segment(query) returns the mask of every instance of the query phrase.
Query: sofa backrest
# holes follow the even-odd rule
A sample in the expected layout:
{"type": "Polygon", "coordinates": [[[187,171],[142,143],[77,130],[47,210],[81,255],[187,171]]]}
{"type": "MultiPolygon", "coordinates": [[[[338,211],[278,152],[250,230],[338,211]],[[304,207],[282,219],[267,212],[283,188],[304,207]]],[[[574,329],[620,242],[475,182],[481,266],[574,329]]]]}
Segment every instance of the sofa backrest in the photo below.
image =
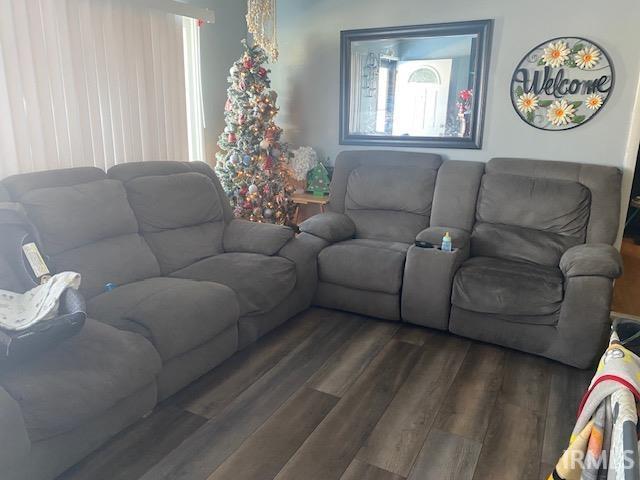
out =
{"type": "Polygon", "coordinates": [[[482,180],[476,208],[476,221],[472,235],[472,256],[489,256],[527,261],[544,265],[557,266],[561,256],[569,247],[584,243],[614,243],[617,231],[620,196],[621,173],[614,167],[601,166],[562,162],[499,158],[488,162],[482,180]]]}
{"type": "Polygon", "coordinates": [[[11,200],[9,193],[5,187],[1,184],[0,185],[0,203],[10,202],[11,200]]]}
{"type": "Polygon", "coordinates": [[[481,181],[485,168],[485,162],[462,161],[448,160],[443,162],[438,171],[434,195],[430,222],[430,226],[437,227],[451,227],[460,229],[470,233],[475,222],[476,202],[481,181]]]}
{"type": "Polygon", "coordinates": [[[126,193],[121,182],[108,178],[102,170],[90,167],[83,167],[18,175],[4,179],[2,183],[15,201],[21,203],[40,234],[41,247],[53,271],[76,271],[82,274],[81,291],[88,299],[102,292],[108,283],[119,285],[155,276],[160,273],[157,261],[146,242],[139,234],[136,218],[128,203],[126,193]]]}
{"type": "Polygon", "coordinates": [[[442,162],[440,156],[434,154],[390,151],[344,151],[338,155],[331,184],[329,210],[344,213],[352,219],[356,226],[356,237],[361,238],[412,243],[418,233],[429,225],[438,170],[442,162]]]}
{"type": "Polygon", "coordinates": [[[109,177],[122,181],[127,192],[129,202],[135,214],[141,231],[158,260],[162,274],[169,274],[200,260],[223,252],[223,235],[226,221],[232,214],[229,202],[211,168],[203,163],[160,162],[124,163],[108,170],[109,177]]]}

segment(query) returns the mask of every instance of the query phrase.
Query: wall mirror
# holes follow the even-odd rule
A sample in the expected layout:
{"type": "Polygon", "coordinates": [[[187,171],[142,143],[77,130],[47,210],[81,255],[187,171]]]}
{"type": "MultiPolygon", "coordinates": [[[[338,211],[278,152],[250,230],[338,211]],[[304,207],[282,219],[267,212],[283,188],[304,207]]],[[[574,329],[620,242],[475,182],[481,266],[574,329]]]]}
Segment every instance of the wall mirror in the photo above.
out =
{"type": "Polygon", "coordinates": [[[343,31],[341,35],[341,83],[340,144],[481,149],[484,101],[489,63],[492,23],[491,19],[467,22],[343,31]]]}

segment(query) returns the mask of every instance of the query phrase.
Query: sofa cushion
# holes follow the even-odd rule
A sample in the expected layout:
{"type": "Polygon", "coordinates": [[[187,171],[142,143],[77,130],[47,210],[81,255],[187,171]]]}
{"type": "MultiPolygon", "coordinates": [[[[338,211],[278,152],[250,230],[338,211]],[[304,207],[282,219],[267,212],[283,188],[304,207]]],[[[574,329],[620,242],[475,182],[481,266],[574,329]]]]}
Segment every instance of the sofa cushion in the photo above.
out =
{"type": "Polygon", "coordinates": [[[294,233],[293,229],[287,226],[274,224],[254,222],[242,219],[234,219],[225,226],[223,244],[225,252],[231,252],[256,253],[270,256],[276,254],[288,242],[294,237],[294,233]]]}
{"type": "Polygon", "coordinates": [[[483,177],[477,205],[476,218],[477,222],[472,235],[472,255],[477,256],[491,256],[521,260],[553,266],[557,266],[562,253],[573,245],[584,243],[590,210],[590,190],[578,182],[553,179],[504,174],[488,174],[483,177]]]}
{"type": "Polygon", "coordinates": [[[350,172],[347,183],[345,199],[345,212],[353,221],[356,227],[356,237],[383,241],[412,242],[416,234],[428,226],[436,180],[437,170],[414,165],[401,166],[361,165],[350,172]]]}
{"type": "Polygon", "coordinates": [[[214,282],[229,286],[236,294],[239,302],[241,315],[253,315],[267,312],[271,310],[287,297],[294,287],[296,282],[295,264],[291,261],[281,257],[272,257],[259,254],[258,253],[226,253],[205,259],[171,274],[175,277],[214,282]]]}
{"type": "MultiPolygon", "coordinates": [[[[454,305],[467,310],[484,313],[495,314],[534,316],[548,315],[559,310],[563,299],[563,276],[559,268],[495,258],[485,257],[475,257],[466,261],[457,272],[454,281],[452,299],[454,305]]],[[[527,319],[527,324],[532,321],[527,319]]]]}
{"type": "Polygon", "coordinates": [[[32,442],[52,437],[72,430],[103,413],[120,401],[128,397],[144,387],[153,383],[161,367],[158,354],[149,342],[139,335],[122,331],[88,318],[80,333],[62,342],[52,349],[33,359],[7,371],[0,373],[0,383],[20,405],[28,433],[32,442]]]}
{"type": "MultiPolygon", "coordinates": [[[[137,220],[127,200],[127,195],[121,182],[116,180],[104,179],[69,185],[64,182],[65,176],[59,175],[53,177],[62,184],[47,187],[37,184],[39,188],[21,192],[20,201],[40,233],[44,253],[50,257],[51,266],[54,271],[73,270],[83,275],[81,290],[86,297],[92,297],[100,293],[107,283],[123,284],[158,275],[160,271],[157,261],[149,247],[139,234],[137,220]]],[[[70,170],[67,175],[73,179],[76,173],[70,170]]],[[[38,179],[38,174],[32,174],[38,179]]]]}
{"type": "Polygon", "coordinates": [[[399,293],[401,286],[406,255],[409,245],[404,243],[394,242],[388,242],[366,239],[353,239],[334,244],[322,250],[318,256],[319,277],[321,281],[357,289],[394,294],[399,293]]]}
{"type": "Polygon", "coordinates": [[[430,214],[437,171],[413,166],[400,167],[396,166],[360,166],[351,172],[348,179],[345,206],[346,210],[383,210],[402,211],[426,216],[430,214]]]}
{"type": "Polygon", "coordinates": [[[103,180],[70,186],[45,188],[31,191],[22,196],[21,202],[27,210],[30,217],[37,226],[42,238],[43,247],[49,255],[53,255],[92,243],[104,239],[138,232],[137,222],[127,200],[127,196],[122,184],[114,180],[105,179],[103,180]]]}
{"type": "Polygon", "coordinates": [[[50,257],[50,265],[55,272],[68,271],[73,271],[81,273],[82,279],[80,290],[88,300],[105,291],[105,286],[110,283],[116,285],[123,285],[159,275],[159,269],[157,261],[144,239],[139,234],[129,234],[106,239],[58,254],[50,257]]]}
{"type": "Polygon", "coordinates": [[[88,303],[88,311],[89,315],[119,328],[134,331],[147,337],[157,349],[164,361],[171,359],[206,343],[228,327],[238,323],[238,307],[235,295],[228,287],[219,284],[172,278],[158,277],[125,285],[96,297],[88,303]]]}
{"type": "Polygon", "coordinates": [[[557,266],[564,252],[573,247],[582,243],[578,238],[539,230],[508,225],[485,223],[478,223],[474,228],[472,239],[472,254],[476,256],[490,256],[519,261],[530,262],[548,266],[557,266]]]}
{"type": "Polygon", "coordinates": [[[145,238],[158,259],[162,272],[167,274],[187,266],[201,259],[221,253],[224,228],[223,210],[216,189],[211,178],[200,173],[192,172],[164,175],[141,176],[130,180],[125,184],[130,204],[137,218],[145,238]]]}

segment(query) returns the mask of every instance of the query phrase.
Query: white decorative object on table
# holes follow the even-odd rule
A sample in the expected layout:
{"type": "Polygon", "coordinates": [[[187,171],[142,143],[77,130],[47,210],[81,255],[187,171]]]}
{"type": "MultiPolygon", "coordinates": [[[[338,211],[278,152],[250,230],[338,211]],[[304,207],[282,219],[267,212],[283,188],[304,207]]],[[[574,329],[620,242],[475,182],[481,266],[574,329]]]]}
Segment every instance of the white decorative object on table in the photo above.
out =
{"type": "MultiPolygon", "coordinates": [[[[292,151],[293,154],[289,161],[290,166],[293,178],[298,182],[302,182],[306,181],[307,173],[318,164],[318,157],[316,152],[310,147],[304,146],[299,148],[296,150],[292,151]]],[[[304,186],[295,190],[299,193],[304,192],[304,186]]]]}

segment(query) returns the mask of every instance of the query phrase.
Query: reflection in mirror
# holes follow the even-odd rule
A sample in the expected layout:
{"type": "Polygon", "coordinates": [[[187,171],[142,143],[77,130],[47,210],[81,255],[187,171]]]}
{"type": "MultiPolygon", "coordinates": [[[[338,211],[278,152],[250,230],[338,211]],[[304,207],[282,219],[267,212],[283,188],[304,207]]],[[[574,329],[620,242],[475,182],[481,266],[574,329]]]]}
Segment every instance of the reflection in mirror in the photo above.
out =
{"type": "MultiPolygon", "coordinates": [[[[348,86],[343,76],[343,89],[349,90],[347,96],[343,95],[343,114],[342,137],[343,143],[368,143],[374,138],[377,144],[386,144],[395,137],[403,143],[411,139],[441,138],[462,139],[468,143],[463,148],[478,148],[480,141],[475,136],[481,131],[475,125],[481,117],[477,111],[482,104],[474,98],[479,94],[481,58],[486,60],[486,53],[479,50],[487,43],[480,32],[445,34],[422,34],[396,35],[383,32],[372,35],[370,29],[366,39],[356,36],[342,40],[348,42],[347,49],[343,44],[343,55],[348,52],[348,63],[343,57],[343,74],[348,70],[348,86]],[[348,106],[344,102],[348,96],[348,106]]],[[[351,35],[360,31],[342,32],[351,35]]],[[[469,23],[489,23],[485,22],[464,22],[469,23]]],[[[456,146],[451,142],[446,146],[456,146]]]]}

